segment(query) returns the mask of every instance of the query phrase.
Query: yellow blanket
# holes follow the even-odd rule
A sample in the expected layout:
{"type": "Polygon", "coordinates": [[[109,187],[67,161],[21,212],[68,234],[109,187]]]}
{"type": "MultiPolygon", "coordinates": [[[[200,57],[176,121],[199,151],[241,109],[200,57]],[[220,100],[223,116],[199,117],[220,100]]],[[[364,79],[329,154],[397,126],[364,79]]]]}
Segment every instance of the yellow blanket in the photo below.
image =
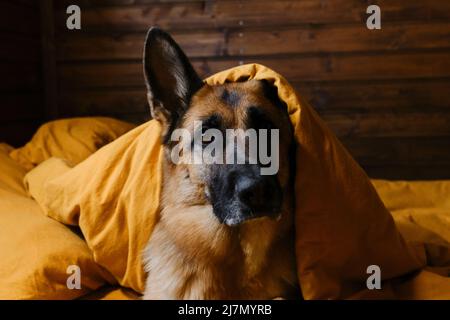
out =
{"type": "Polygon", "coordinates": [[[4,144],[0,144],[0,299],[73,299],[97,289],[106,283],[115,283],[114,278],[110,276],[108,272],[96,264],[86,243],[74,232],[64,225],[44,215],[36,202],[29,197],[22,181],[26,173],[25,169],[8,155],[12,148],[4,144]],[[69,290],[66,284],[68,278],[67,267],[76,265],[83,271],[79,289],[69,290]]]}
{"type": "MultiPolygon", "coordinates": [[[[263,66],[252,64],[230,69],[205,80],[210,85],[233,81],[243,81],[251,79],[266,79],[277,87],[280,98],[286,102],[295,133],[297,147],[295,188],[296,238],[296,250],[299,279],[305,299],[371,298],[450,299],[450,206],[449,199],[450,181],[428,182],[391,182],[375,180],[373,184],[310,106],[298,96],[284,78],[263,66]],[[367,289],[368,268],[374,265],[381,270],[382,289],[367,289]],[[379,199],[374,184],[385,204],[379,199]]],[[[79,226],[96,263],[109,272],[119,284],[139,292],[143,292],[145,277],[141,262],[141,253],[157,221],[161,175],[161,148],[159,142],[160,127],[156,121],[151,121],[134,129],[96,152],[73,168],[61,159],[49,159],[28,173],[26,180],[30,193],[48,216],[64,224],[79,226]]]]}

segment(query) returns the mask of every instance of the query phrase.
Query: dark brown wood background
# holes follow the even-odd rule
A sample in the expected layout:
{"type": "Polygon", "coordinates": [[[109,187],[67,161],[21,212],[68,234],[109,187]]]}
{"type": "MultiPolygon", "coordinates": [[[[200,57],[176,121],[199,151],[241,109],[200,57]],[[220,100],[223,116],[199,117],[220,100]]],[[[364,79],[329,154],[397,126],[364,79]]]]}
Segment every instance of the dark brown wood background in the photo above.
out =
{"type": "Polygon", "coordinates": [[[0,142],[5,141],[14,145],[19,145],[25,142],[32,134],[43,120],[44,112],[44,105],[42,92],[41,59],[40,20],[38,1],[20,0],[18,1],[0,1],[0,142]]]}
{"type": "MultiPolygon", "coordinates": [[[[350,151],[371,176],[398,179],[450,178],[450,0],[381,0],[377,1],[349,0],[187,0],[183,1],[161,0],[57,0],[52,17],[54,21],[56,53],[55,84],[46,92],[47,100],[55,99],[55,104],[47,107],[55,116],[62,117],[86,115],[108,115],[136,122],[146,121],[149,115],[143,82],[141,59],[144,36],[149,26],[158,25],[170,32],[189,56],[199,73],[205,77],[218,71],[244,63],[258,62],[265,65],[284,75],[301,94],[305,95],[350,151]],[[77,3],[82,9],[82,30],[68,31],[66,27],[66,6],[77,3]],[[368,30],[366,26],[366,7],[371,4],[379,4],[382,12],[382,30],[368,30]]],[[[13,68],[26,69],[25,65],[19,63],[13,68]]]]}

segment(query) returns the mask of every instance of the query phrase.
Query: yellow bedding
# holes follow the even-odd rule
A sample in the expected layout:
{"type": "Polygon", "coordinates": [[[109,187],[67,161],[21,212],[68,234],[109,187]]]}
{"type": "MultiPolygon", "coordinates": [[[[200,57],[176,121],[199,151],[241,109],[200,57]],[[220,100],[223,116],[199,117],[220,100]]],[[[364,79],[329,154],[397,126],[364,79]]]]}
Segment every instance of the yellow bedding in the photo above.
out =
{"type": "Polygon", "coordinates": [[[67,299],[76,298],[100,287],[109,282],[114,283],[114,279],[110,276],[108,272],[95,263],[91,252],[86,244],[75,232],[64,225],[44,215],[36,202],[28,196],[22,181],[26,173],[24,169],[7,154],[13,149],[5,144],[0,144],[0,299],[67,299]],[[80,290],[68,290],[66,284],[67,276],[67,268],[72,265],[78,265],[83,271],[80,290]]]}
{"type": "Polygon", "coordinates": [[[101,147],[114,140],[136,126],[132,124],[115,119],[104,117],[91,117],[89,118],[79,118],[63,119],[49,122],[41,126],[31,140],[24,146],[10,152],[10,156],[29,171],[38,164],[51,157],[60,157],[65,159],[73,165],[77,164],[86,158],[101,147]]]}
{"type": "MultiPolygon", "coordinates": [[[[304,299],[350,299],[371,298],[428,299],[450,299],[450,181],[413,182],[370,180],[343,147],[310,106],[297,96],[286,80],[271,70],[259,65],[245,65],[222,72],[205,80],[210,84],[251,79],[265,79],[277,86],[279,95],[287,104],[294,128],[297,146],[296,205],[296,241],[298,272],[304,299]],[[369,290],[366,286],[368,265],[377,265],[381,268],[382,290],[369,290]]],[[[161,150],[159,142],[160,127],[156,121],[150,121],[128,132],[96,152],[74,167],[65,160],[50,157],[25,175],[26,186],[34,201],[29,198],[20,182],[25,173],[24,169],[16,168],[15,178],[2,168],[0,184],[4,180],[21,194],[21,200],[0,194],[0,201],[9,201],[12,208],[22,202],[32,203],[34,215],[42,214],[42,217],[67,229],[66,224],[79,227],[84,237],[76,239],[86,245],[82,252],[90,252],[98,270],[91,266],[83,268],[84,275],[96,280],[86,287],[89,292],[105,284],[120,285],[138,292],[143,292],[145,277],[141,263],[141,253],[158,218],[161,150]]],[[[0,288],[8,288],[0,298],[39,298],[39,293],[15,294],[17,285],[8,278],[9,269],[0,261],[0,288]]],[[[133,298],[138,297],[123,288],[92,293],[88,298],[133,298]]],[[[18,242],[7,242],[25,261],[27,257],[19,250],[30,251],[43,239],[35,238],[31,241],[24,237],[18,242]]],[[[51,285],[61,280],[45,273],[37,273],[34,280],[51,285]]],[[[58,259],[45,259],[45,263],[65,272],[67,261],[61,264],[58,259]]],[[[61,298],[71,298],[65,287],[57,286],[61,298]]],[[[0,245],[7,239],[0,233],[0,245]]],[[[53,240],[56,249],[60,241],[53,240]]],[[[17,220],[17,231],[22,224],[17,220]]],[[[15,224],[10,222],[11,232],[15,224]]],[[[10,162],[11,158],[0,160],[10,162]]],[[[17,273],[28,271],[24,268],[17,273]]]]}

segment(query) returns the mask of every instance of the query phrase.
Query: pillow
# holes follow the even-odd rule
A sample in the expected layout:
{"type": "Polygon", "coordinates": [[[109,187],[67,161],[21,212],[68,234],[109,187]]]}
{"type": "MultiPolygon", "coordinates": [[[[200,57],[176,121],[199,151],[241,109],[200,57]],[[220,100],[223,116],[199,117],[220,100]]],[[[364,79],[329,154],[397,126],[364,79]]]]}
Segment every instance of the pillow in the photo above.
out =
{"type": "Polygon", "coordinates": [[[377,179],[373,179],[372,182],[387,208],[392,211],[395,210],[410,208],[441,208],[450,209],[450,180],[426,181],[392,181],[377,179]]]}
{"type": "Polygon", "coordinates": [[[66,226],[44,215],[36,202],[29,198],[22,182],[26,171],[8,156],[6,149],[0,148],[0,293],[0,299],[69,299],[79,297],[107,283],[115,283],[114,279],[102,268],[96,265],[91,252],[85,242],[79,236],[66,226]],[[71,275],[66,273],[69,265],[78,265],[81,269],[81,290],[75,289],[71,290],[66,287],[67,278],[71,275]]]}
{"type": "MultiPolygon", "coordinates": [[[[254,79],[265,79],[277,87],[280,98],[286,102],[294,129],[297,148],[296,158],[295,199],[296,252],[299,278],[305,299],[333,299],[349,297],[365,287],[367,278],[367,267],[373,264],[380,266],[384,280],[403,275],[422,267],[424,263],[405,242],[397,230],[391,216],[382,203],[369,179],[310,106],[298,97],[285,79],[271,70],[260,65],[253,64],[237,67],[217,74],[205,80],[210,85],[254,79]]],[[[129,132],[98,151],[82,163],[60,175],[49,177],[45,183],[29,180],[30,190],[49,216],[63,223],[79,225],[94,256],[96,262],[110,271],[121,285],[143,292],[145,279],[141,255],[157,220],[161,182],[161,153],[159,124],[153,120],[129,132]]]]}
{"type": "MultiPolygon", "coordinates": [[[[432,268],[434,272],[442,274],[446,279],[440,281],[450,283],[450,230],[450,221],[449,217],[450,207],[450,180],[420,181],[400,181],[372,180],[381,198],[394,217],[397,227],[405,239],[423,253],[426,258],[428,269],[432,268]]],[[[417,290],[417,297],[423,297],[428,289],[433,287],[434,291],[430,291],[429,297],[435,293],[442,290],[442,285],[438,286],[433,282],[417,290]]],[[[428,272],[421,272],[420,279],[412,283],[425,283],[427,276],[432,281],[438,279],[438,275],[432,275],[428,272]]],[[[407,284],[406,287],[413,288],[414,284],[407,284]]],[[[410,291],[405,297],[412,297],[410,291]]],[[[446,290],[450,296],[450,288],[446,290]]],[[[434,295],[442,299],[442,295],[434,295]]]]}
{"type": "Polygon", "coordinates": [[[4,189],[13,192],[23,195],[27,195],[26,191],[23,184],[23,178],[26,172],[24,168],[17,164],[8,154],[13,148],[6,144],[0,142],[0,189],[4,189]]]}
{"type": "Polygon", "coordinates": [[[74,118],[51,121],[41,126],[37,131],[29,143],[22,147],[12,151],[9,155],[29,171],[38,164],[51,157],[59,157],[64,158],[74,164],[77,164],[101,147],[114,140],[121,135],[135,127],[135,125],[111,118],[103,117],[88,117],[84,118],[74,118]]]}

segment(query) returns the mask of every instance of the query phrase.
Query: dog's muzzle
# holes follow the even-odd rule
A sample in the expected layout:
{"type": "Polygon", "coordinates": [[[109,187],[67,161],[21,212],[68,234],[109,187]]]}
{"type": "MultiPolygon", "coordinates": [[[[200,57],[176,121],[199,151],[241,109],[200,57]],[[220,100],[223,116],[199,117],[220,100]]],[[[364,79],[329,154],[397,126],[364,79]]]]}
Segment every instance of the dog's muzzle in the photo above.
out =
{"type": "Polygon", "coordinates": [[[280,214],[282,202],[282,191],[276,175],[260,175],[259,165],[236,165],[227,170],[223,168],[217,175],[210,186],[210,199],[214,213],[221,223],[231,226],[235,226],[249,220],[264,217],[276,218],[280,214]]]}

